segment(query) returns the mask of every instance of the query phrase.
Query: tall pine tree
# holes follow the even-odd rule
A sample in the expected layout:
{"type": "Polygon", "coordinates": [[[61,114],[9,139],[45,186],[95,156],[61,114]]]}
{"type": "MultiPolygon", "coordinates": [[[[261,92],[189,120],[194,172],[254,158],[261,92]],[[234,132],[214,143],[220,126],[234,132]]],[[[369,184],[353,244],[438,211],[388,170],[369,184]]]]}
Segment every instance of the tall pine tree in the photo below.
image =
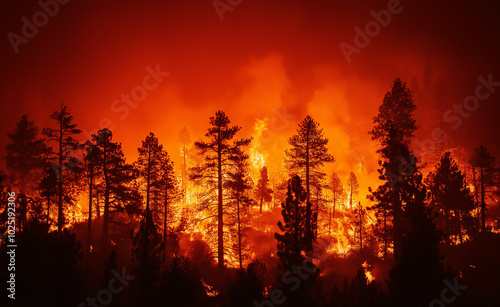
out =
{"type": "Polygon", "coordinates": [[[11,183],[19,187],[19,193],[28,194],[35,188],[41,177],[43,172],[43,168],[45,164],[45,155],[47,152],[47,147],[43,139],[40,138],[39,132],[39,128],[35,126],[34,122],[29,120],[27,115],[23,115],[21,119],[17,124],[15,129],[8,134],[11,143],[6,146],[7,155],[5,156],[7,170],[11,183]]]}
{"type": "Polygon", "coordinates": [[[470,160],[471,163],[474,168],[473,170],[474,174],[477,167],[479,173],[478,175],[479,185],[480,203],[479,205],[481,209],[481,231],[484,232],[486,231],[486,212],[487,202],[486,204],[487,196],[491,193],[491,189],[495,184],[495,173],[499,170],[495,168],[495,159],[484,146],[481,146],[476,149],[470,160]]]}
{"type": "MultiPolygon", "coordinates": [[[[387,92],[379,109],[378,115],[373,118],[374,126],[369,133],[375,141],[379,142],[380,147],[377,151],[381,156],[379,172],[379,179],[386,181],[368,198],[377,203],[375,208],[384,218],[388,215],[392,218],[394,250],[395,255],[400,254],[403,234],[403,214],[404,208],[403,195],[410,184],[410,178],[416,171],[416,160],[410,153],[409,146],[415,131],[418,127],[412,115],[416,108],[413,99],[413,93],[406,87],[406,83],[397,78],[394,82],[391,91],[387,92]]],[[[388,241],[387,234],[385,240],[388,241]]]]}
{"type": "Polygon", "coordinates": [[[463,243],[464,230],[468,230],[470,236],[472,228],[466,226],[471,219],[470,213],[474,207],[474,202],[472,194],[466,185],[464,176],[451,156],[451,152],[446,152],[442,157],[437,166],[435,172],[429,174],[428,179],[431,196],[431,204],[434,210],[439,213],[438,220],[438,226],[443,230],[446,237],[446,243],[450,243],[450,237],[459,238],[460,243],[463,243]]]}
{"type": "Polygon", "coordinates": [[[56,128],[43,128],[43,134],[47,136],[48,140],[56,144],[56,151],[51,154],[55,159],[52,165],[58,176],[58,207],[57,222],[58,232],[61,232],[65,223],[63,197],[64,191],[64,185],[68,176],[63,173],[74,172],[79,163],[78,156],[78,151],[80,150],[80,146],[75,137],[82,132],[73,122],[73,118],[66,105],[61,105],[61,109],[52,113],[51,117],[56,123],[56,128]]]}
{"type": "Polygon", "coordinates": [[[203,180],[215,182],[217,186],[217,251],[219,271],[223,271],[225,266],[224,259],[224,211],[223,192],[224,182],[228,179],[229,168],[244,157],[243,148],[249,144],[252,139],[243,139],[233,140],[236,134],[242,128],[238,126],[229,126],[230,120],[223,111],[217,111],[214,117],[210,117],[210,122],[211,126],[205,135],[208,140],[207,142],[201,141],[195,142],[195,146],[204,158],[204,163],[191,169],[192,173],[191,178],[194,180],[203,180]]]}
{"type": "MultiPolygon", "coordinates": [[[[277,254],[279,258],[283,269],[288,269],[295,265],[300,265],[305,258],[304,254],[310,251],[310,247],[312,244],[312,239],[307,230],[307,207],[305,203],[307,196],[305,189],[302,186],[300,177],[296,175],[289,180],[288,185],[287,197],[285,203],[282,203],[282,213],[283,221],[278,221],[278,227],[282,233],[276,233],[275,237],[277,241],[277,254]]],[[[308,223],[314,227],[316,223],[316,216],[312,214],[311,221],[308,223]]]]}
{"type": "MultiPolygon", "coordinates": [[[[318,183],[323,179],[325,175],[321,169],[325,162],[334,162],[333,156],[329,154],[327,149],[328,139],[324,137],[323,131],[315,120],[308,115],[304,119],[300,124],[297,130],[297,134],[293,135],[288,141],[291,147],[285,151],[286,155],[286,160],[291,171],[305,178],[306,194],[306,232],[311,238],[315,235],[311,224],[312,216],[312,212],[310,199],[311,195],[311,184],[313,181],[318,183]],[[316,181],[311,178],[316,176],[316,181]]],[[[313,249],[311,244],[308,249],[313,249]]]]}

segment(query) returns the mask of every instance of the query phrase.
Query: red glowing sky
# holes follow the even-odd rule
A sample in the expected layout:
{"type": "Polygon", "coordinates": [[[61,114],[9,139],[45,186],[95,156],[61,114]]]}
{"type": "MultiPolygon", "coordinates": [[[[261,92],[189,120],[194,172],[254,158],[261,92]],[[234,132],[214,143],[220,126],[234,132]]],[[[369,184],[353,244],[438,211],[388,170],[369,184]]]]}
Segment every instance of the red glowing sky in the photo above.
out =
{"type": "MultiPolygon", "coordinates": [[[[242,137],[251,135],[256,119],[273,118],[273,109],[286,109],[294,118],[267,149],[274,150],[293,132],[298,122],[308,113],[320,122],[330,140],[330,148],[337,161],[353,167],[354,163],[349,153],[354,146],[371,146],[367,132],[385,93],[397,76],[411,84],[413,76],[421,87],[426,59],[432,64],[434,85],[438,88],[434,103],[444,111],[472,94],[478,82],[477,77],[492,74],[494,80],[500,80],[500,28],[498,24],[499,7],[496,1],[401,1],[401,10],[359,54],[353,54],[351,64],[347,62],[339,46],[342,41],[353,45],[354,27],[362,28],[373,19],[369,11],[386,9],[389,1],[243,1],[221,21],[211,1],[72,1],[59,7],[59,11],[27,44],[19,45],[19,53],[15,53],[7,37],[10,32],[21,34],[22,16],[30,18],[40,9],[37,3],[1,3],[0,82],[1,120],[0,155],[5,156],[6,133],[12,129],[23,114],[27,114],[41,127],[51,124],[49,116],[63,102],[69,106],[80,128],[89,131],[99,128],[100,120],[107,118],[113,122],[115,139],[122,143],[129,162],[136,158],[136,149],[149,131],[155,132],[174,158],[178,162],[178,132],[184,125],[189,128],[192,139],[200,139],[208,126],[208,119],[218,109],[224,109],[234,124],[243,126],[242,137]],[[170,74],[123,120],[110,107],[111,103],[142,83],[147,66],[157,66],[170,74]]],[[[499,93],[494,93],[453,133],[468,150],[484,143],[499,158],[500,148],[494,137],[499,129],[499,93]]],[[[416,98],[418,120],[422,126],[431,125],[422,114],[431,107],[431,103],[416,98]]],[[[429,138],[424,129],[417,136],[421,139],[429,138]]],[[[370,171],[377,167],[374,160],[370,171]]]]}

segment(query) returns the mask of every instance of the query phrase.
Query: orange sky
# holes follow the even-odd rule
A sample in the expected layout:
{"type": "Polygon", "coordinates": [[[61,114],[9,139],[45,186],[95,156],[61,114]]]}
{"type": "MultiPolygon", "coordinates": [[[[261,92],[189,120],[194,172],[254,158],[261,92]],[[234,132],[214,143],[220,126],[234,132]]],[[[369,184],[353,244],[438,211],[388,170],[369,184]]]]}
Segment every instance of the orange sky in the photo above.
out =
{"type": "MultiPolygon", "coordinates": [[[[352,150],[367,147],[367,172],[374,177],[377,158],[367,134],[384,94],[397,76],[414,86],[417,82],[422,88],[425,63],[429,58],[433,72],[433,86],[437,89],[432,101],[416,100],[418,121],[425,127],[433,126],[424,113],[437,105],[440,113],[474,92],[478,76],[493,73],[493,80],[500,80],[498,6],[495,1],[457,2],[401,1],[401,10],[359,54],[353,54],[351,63],[347,62],[338,45],[342,42],[354,44],[354,27],[362,28],[374,18],[369,11],[386,9],[389,1],[369,1],[352,3],[348,1],[244,1],[225,14],[222,22],[210,1],[101,1],[70,2],[59,9],[27,44],[21,44],[17,55],[8,39],[8,33],[21,34],[22,16],[30,18],[41,8],[35,3],[1,4],[0,80],[1,121],[0,154],[5,155],[6,134],[26,112],[40,127],[51,125],[49,115],[63,102],[69,106],[79,127],[88,131],[98,128],[103,119],[112,121],[115,140],[122,142],[128,162],[134,161],[141,141],[152,130],[179,164],[177,134],[183,126],[188,126],[192,141],[202,137],[208,127],[208,118],[220,108],[226,112],[234,124],[242,126],[241,136],[251,136],[256,120],[274,120],[276,111],[285,109],[290,119],[263,150],[277,156],[282,155],[286,140],[295,130],[298,122],[308,113],[321,124],[330,140],[330,149],[337,162],[328,168],[346,174],[357,166],[352,150]],[[149,67],[157,67],[170,74],[122,119],[111,107],[112,102],[142,84],[149,67]]],[[[497,91],[452,134],[469,149],[484,143],[499,158],[500,148],[492,137],[499,128],[497,91]]],[[[423,139],[429,137],[424,128],[417,137],[423,139]]]]}

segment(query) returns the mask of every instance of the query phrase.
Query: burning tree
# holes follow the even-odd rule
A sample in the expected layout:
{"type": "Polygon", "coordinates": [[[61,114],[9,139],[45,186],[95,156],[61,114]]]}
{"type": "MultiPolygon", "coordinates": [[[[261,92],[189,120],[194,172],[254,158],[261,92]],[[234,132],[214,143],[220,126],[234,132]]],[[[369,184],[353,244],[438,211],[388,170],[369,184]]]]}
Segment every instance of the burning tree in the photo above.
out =
{"type": "MultiPolygon", "coordinates": [[[[361,253],[363,250],[363,240],[366,236],[368,232],[368,227],[369,227],[367,211],[362,206],[360,201],[359,204],[355,210],[354,208],[354,216],[355,218],[354,223],[356,230],[354,233],[355,243],[356,241],[359,243],[360,251],[361,253]]],[[[365,239],[365,243],[367,240],[365,239]]]]}
{"type": "Polygon", "coordinates": [[[233,228],[231,232],[236,238],[233,250],[237,252],[239,267],[241,269],[243,268],[242,264],[245,257],[243,252],[248,251],[248,243],[246,240],[245,235],[249,227],[249,210],[252,200],[247,196],[248,192],[251,188],[250,180],[248,176],[248,167],[243,159],[237,163],[237,164],[234,170],[229,172],[229,180],[227,180],[225,187],[229,190],[227,206],[234,212],[231,216],[233,221],[229,220],[229,224],[233,224],[237,227],[233,228]]]}
{"type": "Polygon", "coordinates": [[[264,165],[260,171],[260,177],[256,187],[256,196],[258,200],[259,198],[260,204],[260,214],[262,214],[263,201],[268,202],[272,200],[272,194],[273,190],[268,187],[269,181],[267,167],[265,166],[264,165]]]}
{"type": "Polygon", "coordinates": [[[317,226],[313,229],[315,238],[317,238],[320,230],[328,227],[326,226],[329,222],[329,214],[328,201],[325,195],[324,190],[327,186],[324,182],[323,178],[313,177],[311,182],[312,190],[312,195],[314,199],[314,205],[315,203],[314,211],[316,215],[317,222],[317,226]],[[319,218],[324,216],[328,218],[319,218]]]}
{"type": "MultiPolygon", "coordinates": [[[[406,83],[397,78],[390,91],[386,93],[382,104],[379,108],[379,114],[373,118],[374,124],[373,128],[369,133],[374,141],[378,141],[381,147],[377,151],[381,156],[379,163],[380,167],[378,170],[380,179],[386,181],[374,192],[367,198],[378,203],[373,208],[378,211],[379,215],[384,217],[384,223],[386,226],[388,214],[392,219],[394,238],[394,251],[396,255],[400,253],[403,233],[403,225],[402,216],[404,208],[403,195],[405,190],[410,191],[409,186],[410,178],[416,171],[416,159],[410,154],[409,146],[415,131],[418,127],[412,115],[416,108],[411,91],[406,87],[406,83]]],[[[388,233],[384,230],[384,244],[387,250],[388,233]]]]}
{"type": "Polygon", "coordinates": [[[470,161],[473,167],[473,173],[475,174],[477,167],[479,170],[479,189],[477,189],[480,194],[481,222],[481,231],[484,232],[486,231],[486,202],[487,196],[491,191],[487,190],[495,185],[495,173],[499,170],[494,167],[495,159],[484,146],[479,146],[481,147],[476,148],[474,153],[471,158],[470,161]]]}
{"type": "Polygon", "coordinates": [[[275,233],[275,237],[277,241],[277,254],[280,259],[281,264],[284,269],[288,269],[293,265],[299,265],[305,258],[305,254],[311,250],[309,248],[312,244],[313,239],[307,229],[308,224],[315,228],[316,220],[316,214],[311,215],[311,220],[307,224],[307,208],[304,202],[307,199],[306,192],[302,186],[300,177],[296,175],[289,179],[287,197],[285,203],[282,203],[282,213],[283,221],[278,221],[278,227],[283,234],[275,233]]]}
{"type": "Polygon", "coordinates": [[[330,186],[329,186],[332,193],[332,195],[333,201],[329,216],[329,233],[331,233],[331,225],[335,216],[335,212],[337,207],[337,203],[342,203],[344,199],[345,195],[344,190],[342,183],[340,179],[336,173],[332,173],[332,175],[330,181],[330,186]]]}
{"type": "MultiPolygon", "coordinates": [[[[208,139],[208,142],[199,141],[195,142],[195,146],[204,158],[204,163],[200,166],[195,167],[191,169],[192,172],[191,179],[196,180],[203,180],[209,183],[216,183],[217,187],[217,236],[218,262],[219,270],[223,271],[225,265],[224,260],[224,214],[223,191],[224,183],[229,177],[230,168],[236,163],[244,158],[244,154],[242,148],[250,143],[251,139],[244,139],[234,140],[231,144],[230,142],[241,128],[238,126],[229,126],[230,120],[223,111],[217,111],[215,117],[210,117],[210,122],[211,126],[205,135],[208,139]]],[[[208,210],[209,203],[203,207],[208,210]]],[[[208,193],[212,194],[213,190],[208,193]]]]}
{"type": "Polygon", "coordinates": [[[58,231],[60,233],[65,223],[63,203],[63,196],[64,188],[64,184],[67,180],[68,176],[64,176],[64,171],[68,172],[74,171],[78,163],[76,152],[80,147],[78,142],[74,137],[81,133],[81,130],[77,128],[77,124],[72,123],[73,121],[73,117],[67,108],[67,106],[61,105],[61,110],[52,113],[51,118],[57,122],[57,128],[43,128],[43,134],[47,136],[49,141],[55,142],[58,149],[56,152],[52,152],[51,155],[56,158],[57,163],[52,164],[54,169],[58,175],[58,210],[57,221],[58,231]]]}
{"type": "MultiPolygon", "coordinates": [[[[324,137],[323,130],[319,128],[319,124],[308,115],[300,124],[297,130],[297,134],[293,135],[288,141],[292,148],[285,150],[288,165],[291,171],[304,176],[306,188],[306,233],[312,238],[314,234],[312,230],[311,219],[312,221],[312,212],[310,199],[311,193],[310,185],[313,181],[313,176],[318,180],[314,180],[319,183],[325,175],[320,168],[327,162],[334,162],[333,156],[329,154],[327,149],[328,139],[324,137]]],[[[307,240],[311,242],[308,250],[312,249],[312,240],[307,240]]]]}
{"type": "Polygon", "coordinates": [[[470,213],[474,207],[474,203],[473,196],[467,187],[465,181],[465,177],[459,169],[457,164],[452,160],[450,152],[446,152],[442,157],[438,164],[434,173],[430,173],[427,179],[428,180],[431,194],[431,204],[436,212],[439,212],[438,221],[438,226],[444,231],[445,235],[448,239],[448,244],[450,236],[458,237],[461,243],[463,243],[463,234],[464,230],[468,229],[467,233],[471,234],[471,218],[470,213]],[[468,223],[470,227],[465,227],[468,223]]]}

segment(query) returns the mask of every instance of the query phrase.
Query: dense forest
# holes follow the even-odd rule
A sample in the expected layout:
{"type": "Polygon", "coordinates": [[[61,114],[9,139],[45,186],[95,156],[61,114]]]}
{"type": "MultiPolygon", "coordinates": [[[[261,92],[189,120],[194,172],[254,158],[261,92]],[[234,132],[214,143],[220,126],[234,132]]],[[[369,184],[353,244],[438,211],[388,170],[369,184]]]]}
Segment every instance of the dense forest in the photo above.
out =
{"type": "MultiPolygon", "coordinates": [[[[3,275],[12,259],[9,251],[15,242],[15,303],[19,306],[403,306],[500,306],[500,204],[500,173],[494,157],[479,143],[474,152],[460,152],[443,139],[432,153],[413,150],[414,135],[419,127],[414,114],[417,108],[412,90],[398,77],[382,99],[371,130],[367,132],[376,144],[377,161],[364,161],[378,165],[379,182],[367,191],[360,190],[360,178],[364,176],[362,163],[345,178],[336,172],[325,173],[325,164],[341,165],[329,151],[336,141],[326,138],[321,124],[309,115],[299,121],[295,134],[288,136],[288,146],[279,153],[280,160],[266,161],[251,145],[262,141],[262,133],[249,138],[241,137],[241,128],[221,109],[206,121],[206,135],[193,137],[186,126],[179,131],[178,140],[161,140],[152,132],[144,136],[135,161],[128,160],[111,130],[104,128],[86,140],[70,108],[63,104],[50,115],[52,126],[40,128],[25,114],[8,133],[9,143],[6,147],[6,169],[0,172],[0,259],[3,275]],[[167,152],[161,143],[177,141],[179,152],[167,152]],[[174,165],[172,157],[180,153],[180,165],[174,165]]],[[[12,304],[8,296],[10,290],[3,285],[1,302],[12,304]]]]}

